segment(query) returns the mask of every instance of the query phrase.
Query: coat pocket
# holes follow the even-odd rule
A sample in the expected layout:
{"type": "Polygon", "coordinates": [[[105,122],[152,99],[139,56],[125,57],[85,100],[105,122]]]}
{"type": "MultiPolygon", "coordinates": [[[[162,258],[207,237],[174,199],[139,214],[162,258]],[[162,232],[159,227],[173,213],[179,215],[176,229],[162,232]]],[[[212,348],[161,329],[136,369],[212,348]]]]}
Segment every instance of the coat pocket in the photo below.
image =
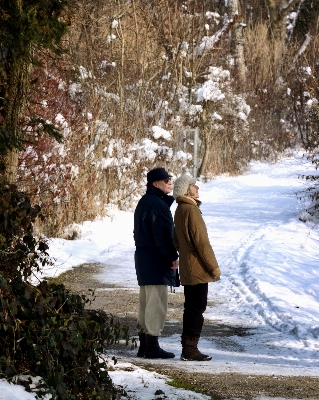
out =
{"type": "Polygon", "coordinates": [[[193,284],[194,284],[199,281],[201,282],[205,281],[206,282],[209,275],[208,274],[204,265],[200,259],[197,252],[196,251],[192,251],[188,253],[188,265],[191,279],[193,284]]]}

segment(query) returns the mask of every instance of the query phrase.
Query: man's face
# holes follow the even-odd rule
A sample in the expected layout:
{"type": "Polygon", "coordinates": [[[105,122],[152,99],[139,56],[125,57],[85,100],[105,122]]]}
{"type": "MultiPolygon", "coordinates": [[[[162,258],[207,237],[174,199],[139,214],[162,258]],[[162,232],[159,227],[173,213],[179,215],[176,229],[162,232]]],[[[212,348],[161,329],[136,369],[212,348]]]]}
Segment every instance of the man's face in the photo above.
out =
{"type": "Polygon", "coordinates": [[[170,178],[167,179],[153,182],[153,186],[158,188],[163,192],[166,194],[170,193],[172,189],[172,182],[170,178]]]}

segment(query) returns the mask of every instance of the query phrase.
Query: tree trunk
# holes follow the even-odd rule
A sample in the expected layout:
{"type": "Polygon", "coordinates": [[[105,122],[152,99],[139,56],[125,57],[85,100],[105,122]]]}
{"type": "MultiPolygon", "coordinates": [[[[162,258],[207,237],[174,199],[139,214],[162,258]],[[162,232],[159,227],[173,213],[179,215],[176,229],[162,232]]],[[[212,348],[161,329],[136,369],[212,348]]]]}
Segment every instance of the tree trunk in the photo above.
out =
{"type": "Polygon", "coordinates": [[[199,170],[198,171],[198,176],[204,175],[207,168],[207,164],[208,162],[212,144],[212,126],[210,122],[208,122],[207,113],[207,105],[206,101],[203,107],[203,111],[201,117],[201,127],[200,131],[201,135],[202,145],[204,149],[203,153],[204,153],[199,170]]]}
{"type": "Polygon", "coordinates": [[[204,148],[204,155],[198,172],[198,176],[204,175],[206,168],[208,159],[209,151],[209,147],[208,143],[207,132],[204,132],[202,136],[202,140],[204,148]]]}
{"type": "Polygon", "coordinates": [[[5,170],[4,171],[3,176],[6,181],[10,183],[15,183],[17,174],[18,162],[19,152],[15,149],[8,151],[8,153],[4,159],[5,170]]]}
{"type": "Polygon", "coordinates": [[[246,81],[246,70],[244,52],[244,44],[245,38],[244,40],[243,33],[244,25],[240,23],[237,23],[235,27],[234,34],[234,53],[235,65],[237,69],[237,71],[238,77],[240,82],[243,83],[246,81]]]}
{"type": "Polygon", "coordinates": [[[267,8],[268,13],[270,21],[270,30],[271,35],[275,40],[279,41],[283,39],[284,31],[284,22],[281,17],[281,0],[266,0],[267,8]]]}
{"type": "Polygon", "coordinates": [[[301,0],[291,0],[285,3],[281,0],[266,0],[266,5],[268,12],[270,23],[270,36],[280,45],[278,46],[279,52],[278,57],[279,61],[278,65],[279,65],[277,73],[277,79],[281,77],[284,56],[287,45],[287,37],[286,20],[289,13],[293,11],[295,6],[301,0]]]}
{"type": "Polygon", "coordinates": [[[229,0],[229,4],[228,8],[229,12],[229,17],[234,20],[237,20],[232,31],[232,45],[234,61],[235,66],[238,79],[240,83],[244,83],[246,80],[246,72],[244,52],[244,42],[245,40],[243,34],[243,30],[246,25],[242,21],[242,17],[240,11],[240,5],[238,0],[229,0]]]}
{"type": "MultiPolygon", "coordinates": [[[[23,110],[25,106],[28,86],[28,71],[29,67],[22,61],[10,64],[10,71],[7,72],[8,78],[6,88],[1,93],[6,103],[5,112],[3,116],[3,126],[7,131],[10,137],[11,144],[21,143],[22,135],[22,124],[23,110]]],[[[11,145],[2,161],[2,170],[0,173],[8,182],[13,183],[16,181],[19,151],[11,145]]]]}

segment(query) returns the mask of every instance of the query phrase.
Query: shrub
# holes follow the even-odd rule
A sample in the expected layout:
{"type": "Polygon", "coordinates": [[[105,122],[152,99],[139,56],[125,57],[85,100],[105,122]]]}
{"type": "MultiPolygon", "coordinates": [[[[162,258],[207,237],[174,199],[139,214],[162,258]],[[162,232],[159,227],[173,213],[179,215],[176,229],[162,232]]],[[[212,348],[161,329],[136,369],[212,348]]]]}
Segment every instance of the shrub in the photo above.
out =
{"type": "MultiPolygon", "coordinates": [[[[103,355],[106,346],[117,341],[122,335],[128,342],[128,331],[126,327],[121,327],[113,318],[102,311],[84,309],[89,300],[83,296],[71,294],[63,285],[54,284],[44,280],[36,286],[32,285],[29,279],[33,272],[52,262],[47,253],[48,246],[45,240],[35,238],[32,233],[34,220],[40,212],[40,208],[36,206],[32,207],[27,195],[17,190],[15,186],[1,182],[0,189],[0,339],[0,376],[10,380],[19,374],[25,374],[41,376],[45,383],[40,391],[50,393],[54,399],[117,399],[117,393],[107,372],[107,365],[103,355]]],[[[31,390],[27,380],[25,383],[26,389],[31,390]]]]}

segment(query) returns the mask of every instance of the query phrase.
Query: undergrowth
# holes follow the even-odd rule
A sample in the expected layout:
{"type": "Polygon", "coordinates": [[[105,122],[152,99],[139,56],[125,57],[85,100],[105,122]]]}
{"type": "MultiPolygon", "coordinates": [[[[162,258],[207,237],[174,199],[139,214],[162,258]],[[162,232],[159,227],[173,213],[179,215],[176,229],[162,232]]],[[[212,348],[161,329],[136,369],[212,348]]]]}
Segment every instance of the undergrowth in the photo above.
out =
{"type": "Polygon", "coordinates": [[[128,329],[122,326],[109,315],[102,311],[84,309],[90,300],[83,296],[72,294],[61,284],[52,283],[45,280],[36,285],[30,283],[33,273],[52,263],[47,252],[48,248],[47,240],[36,238],[33,234],[33,222],[41,211],[39,206],[31,206],[29,197],[12,185],[7,185],[3,180],[0,184],[0,377],[24,385],[28,391],[36,391],[38,395],[51,394],[51,398],[67,400],[76,399],[117,399],[120,395],[108,375],[108,367],[103,355],[106,347],[122,338],[128,339],[128,329]],[[21,379],[26,376],[39,376],[43,379],[40,386],[34,388],[31,379],[21,379]]]}

